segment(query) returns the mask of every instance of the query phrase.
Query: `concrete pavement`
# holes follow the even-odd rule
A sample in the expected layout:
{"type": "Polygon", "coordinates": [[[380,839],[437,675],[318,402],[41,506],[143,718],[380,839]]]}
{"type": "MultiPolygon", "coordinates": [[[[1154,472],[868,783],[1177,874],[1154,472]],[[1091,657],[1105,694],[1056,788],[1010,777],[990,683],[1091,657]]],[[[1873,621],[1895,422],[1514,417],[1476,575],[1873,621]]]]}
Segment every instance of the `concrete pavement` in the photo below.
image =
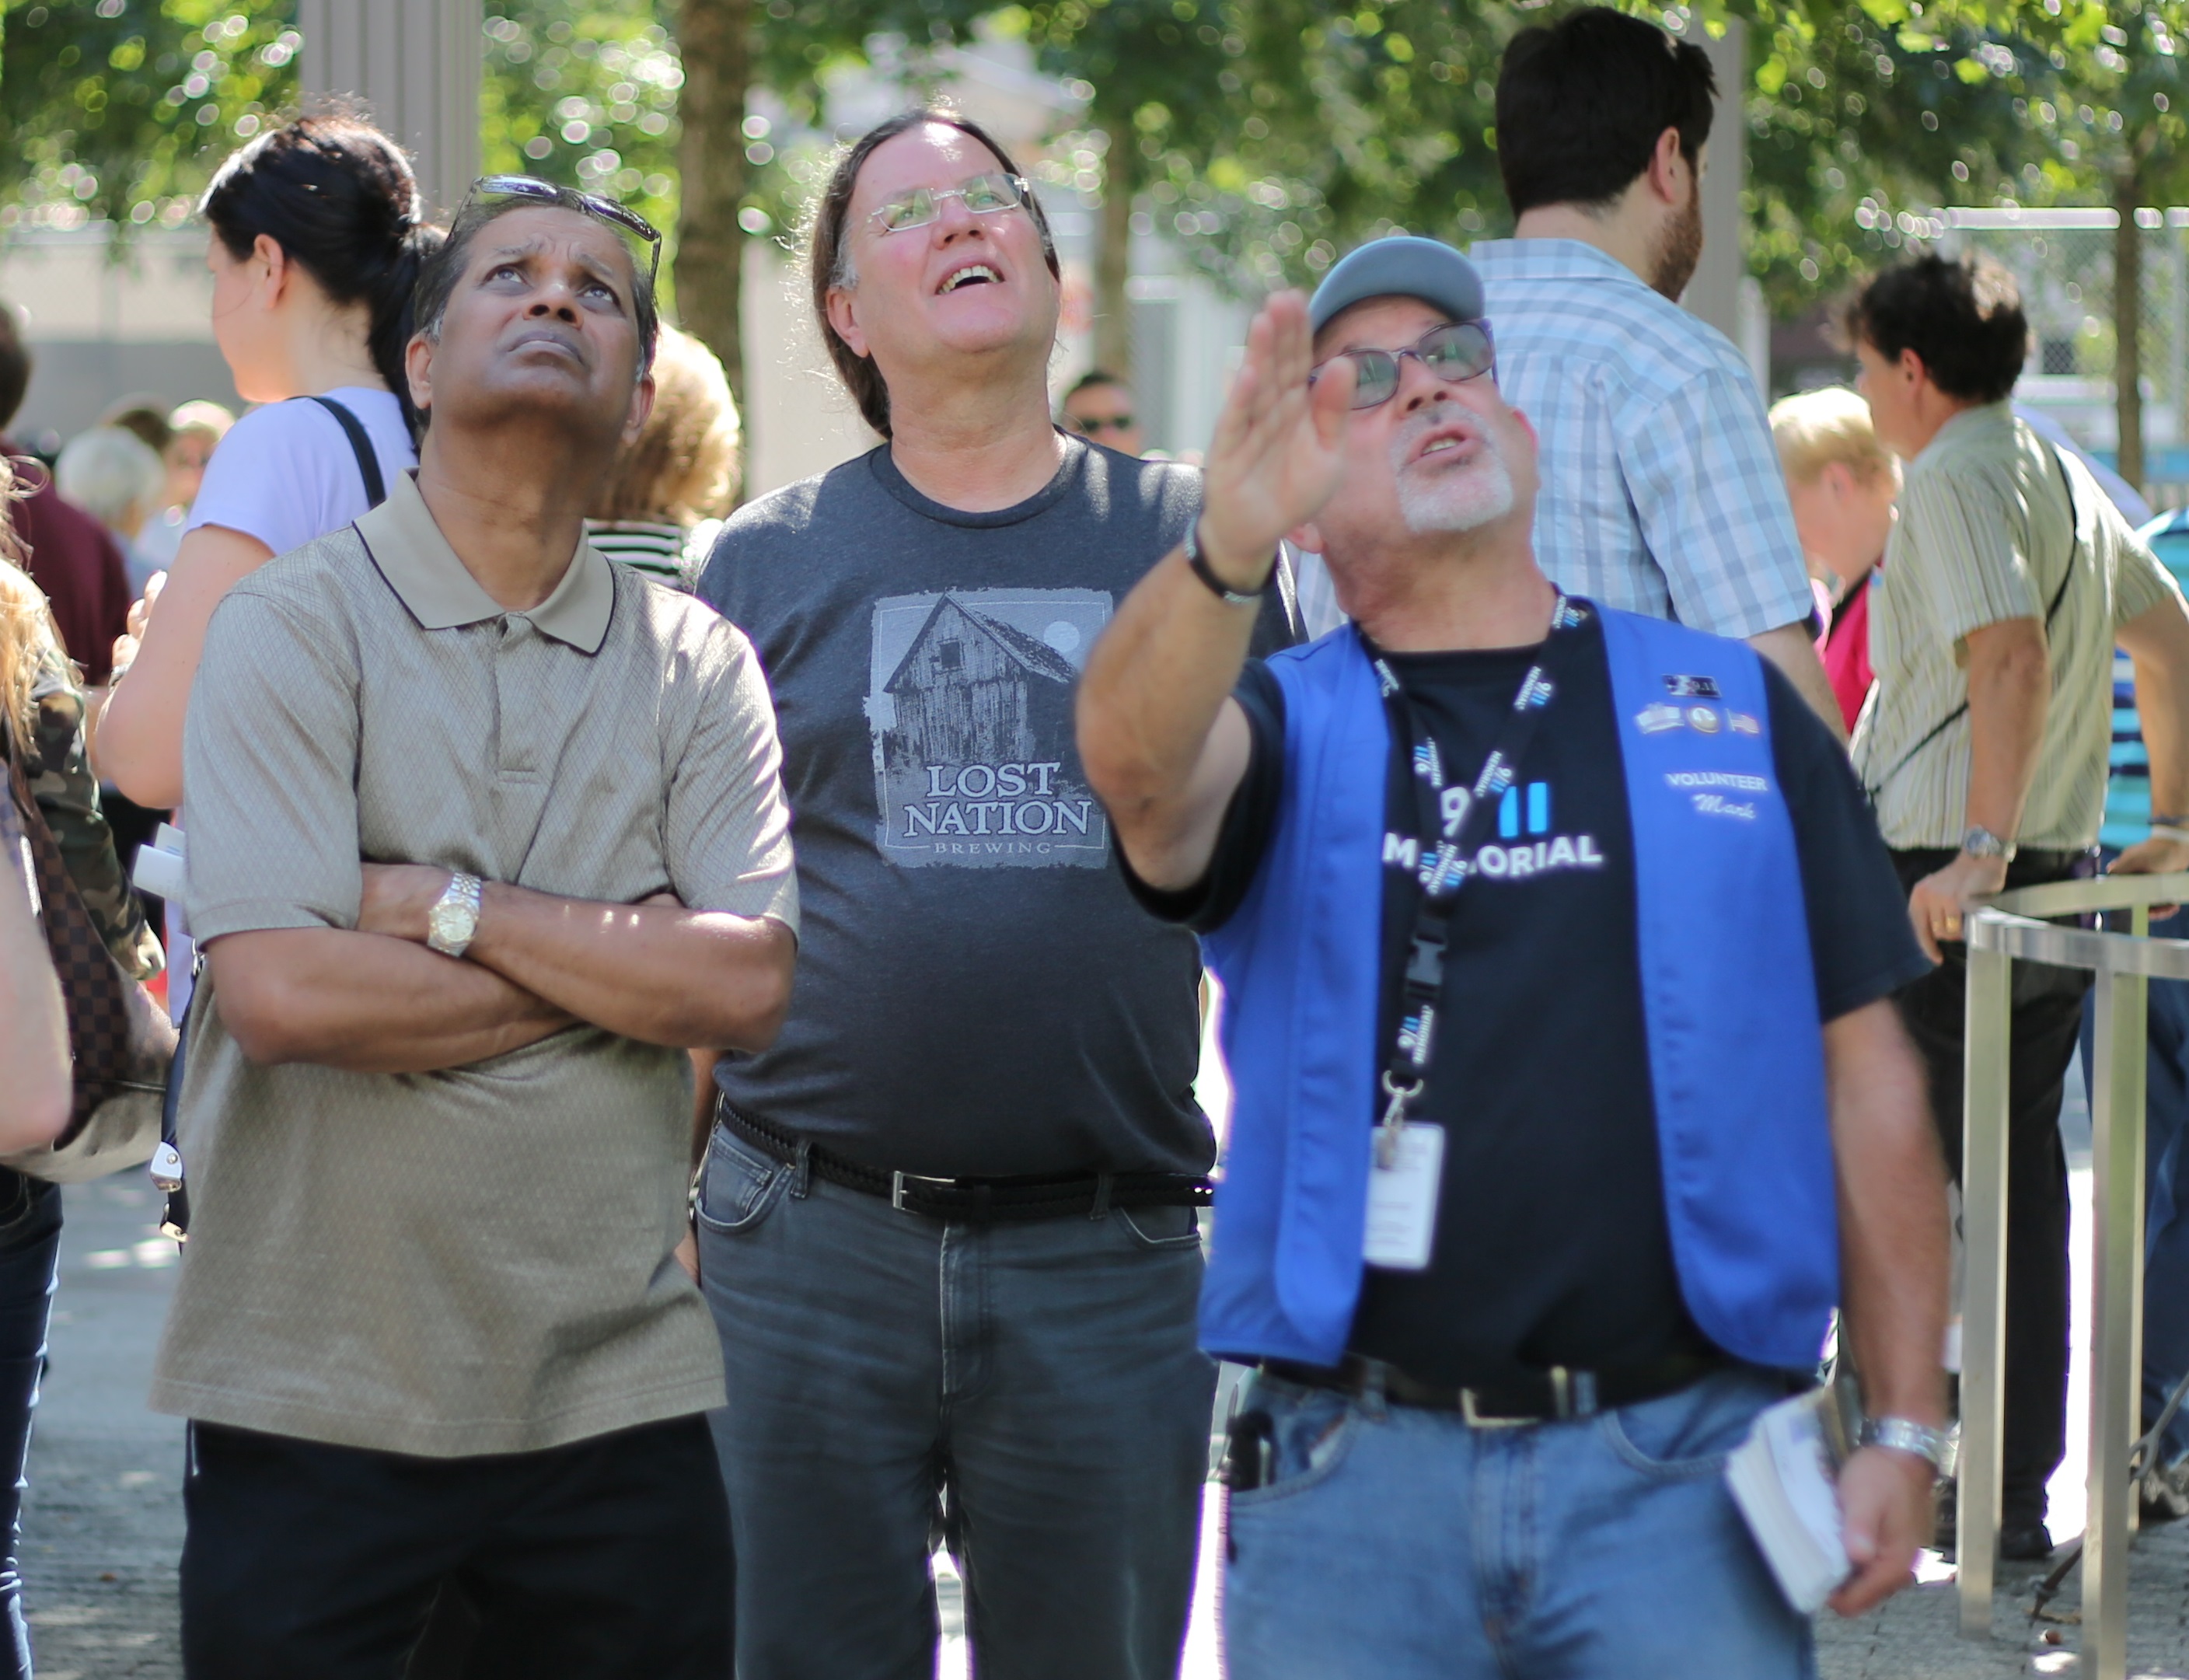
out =
{"type": "MultiPolygon", "coordinates": [[[[154,1235],[156,1202],[139,1175],[70,1189],[48,1377],[34,1434],[25,1521],[26,1597],[42,1680],[180,1680],[174,1568],[181,1541],[182,1425],[144,1410],[151,1355],[173,1276],[173,1245],[154,1235]]],[[[2077,1674],[2076,1626],[2028,1622],[2025,1586],[2039,1570],[2026,1566],[2005,1571],[1994,1640],[1983,1645],[1960,1640],[1950,1579],[1935,1579],[1851,1624],[1826,1615],[1819,1627],[1820,1680],[1994,1680],[1994,1677],[2077,1674]]],[[[2132,1557],[2130,1672],[2159,1680],[2189,1680],[2189,1522],[2148,1532],[2132,1557]]],[[[1185,1666],[1185,1680],[1216,1680],[1213,1579],[1205,1567],[1185,1666]]],[[[2073,1466],[2055,1485],[2056,1532],[2071,1534],[2081,1520],[2073,1466]]],[[[947,1637],[940,1669],[946,1680],[966,1672],[961,1641],[947,1637]]],[[[954,1579],[945,1581],[945,1634],[959,1633],[954,1579]]],[[[2071,1614],[2078,1602],[2073,1581],[2055,1609],[2071,1614]]],[[[2069,1414],[2079,1423],[2084,1406],[2079,1382],[2069,1414]]],[[[2088,1175],[2077,1172],[2079,1226],[2088,1175]]],[[[1215,1557],[1212,1519],[1203,1558],[1215,1557]]]]}

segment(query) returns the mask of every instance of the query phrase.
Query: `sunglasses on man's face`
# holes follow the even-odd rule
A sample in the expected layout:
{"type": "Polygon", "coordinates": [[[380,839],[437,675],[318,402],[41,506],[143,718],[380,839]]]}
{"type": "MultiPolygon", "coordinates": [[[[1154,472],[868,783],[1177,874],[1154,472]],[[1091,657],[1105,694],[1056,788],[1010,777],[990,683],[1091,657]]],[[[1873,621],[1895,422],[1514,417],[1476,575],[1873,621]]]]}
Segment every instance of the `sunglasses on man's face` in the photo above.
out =
{"type": "Polygon", "coordinates": [[[936,222],[945,201],[955,198],[973,215],[992,215],[1027,204],[1030,190],[1022,178],[999,173],[987,173],[974,177],[956,189],[912,188],[887,200],[867,218],[886,234],[911,230],[936,222]]]}
{"type": "Polygon", "coordinates": [[[1121,416],[1085,417],[1074,416],[1067,416],[1068,422],[1073,429],[1084,435],[1091,435],[1105,430],[1121,432],[1134,429],[1137,417],[1128,413],[1121,416]]]}
{"type": "Polygon", "coordinates": [[[610,199],[555,185],[536,178],[521,175],[502,174],[483,177],[474,182],[467,196],[476,200],[523,200],[550,207],[568,207],[568,200],[575,198],[584,212],[603,223],[628,240],[633,240],[646,251],[649,285],[657,280],[663,235],[648,222],[636,212],[610,199]]]}
{"type": "MultiPolygon", "coordinates": [[[[1389,400],[1399,389],[1401,361],[1410,357],[1420,362],[1434,378],[1449,382],[1462,382],[1491,371],[1495,365],[1494,342],[1486,320],[1451,324],[1430,330],[1411,347],[1394,351],[1363,349],[1339,353],[1355,365],[1355,382],[1349,407],[1356,410],[1376,407],[1389,400]]],[[[1309,371],[1310,386],[1330,364],[1328,359],[1309,371]]]]}

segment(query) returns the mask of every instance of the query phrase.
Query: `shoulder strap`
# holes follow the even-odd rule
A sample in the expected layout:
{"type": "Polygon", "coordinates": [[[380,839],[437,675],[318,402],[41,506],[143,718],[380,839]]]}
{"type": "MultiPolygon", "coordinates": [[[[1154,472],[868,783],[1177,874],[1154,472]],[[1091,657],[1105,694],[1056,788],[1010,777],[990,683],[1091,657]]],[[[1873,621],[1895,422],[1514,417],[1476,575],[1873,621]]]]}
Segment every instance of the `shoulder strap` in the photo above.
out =
{"type": "MultiPolygon", "coordinates": [[[[2070,552],[2059,584],[2047,606],[2044,622],[2048,637],[2076,571],[2076,562],[2081,552],[2079,506],[2071,477],[2058,446],[2047,444],[2067,499],[2070,523],[2070,552]]],[[[1874,805],[1876,796],[1915,757],[1969,710],[1966,698],[1903,755],[1892,770],[1873,784],[1864,783],[1864,795],[1874,805]]]]}
{"type": "Polygon", "coordinates": [[[306,399],[321,406],[334,417],[343,431],[353,450],[364,484],[369,507],[376,507],[386,500],[386,487],[375,450],[360,421],[348,408],[324,395],[312,395],[306,399]]]}

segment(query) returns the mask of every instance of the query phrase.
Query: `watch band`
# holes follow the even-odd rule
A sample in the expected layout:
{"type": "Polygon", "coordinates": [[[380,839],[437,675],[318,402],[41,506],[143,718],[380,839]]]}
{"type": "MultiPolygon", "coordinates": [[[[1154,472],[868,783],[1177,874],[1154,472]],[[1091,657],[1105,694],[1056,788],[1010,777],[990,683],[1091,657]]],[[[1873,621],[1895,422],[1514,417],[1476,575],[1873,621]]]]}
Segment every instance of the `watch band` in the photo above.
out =
{"type": "Polygon", "coordinates": [[[1993,858],[2012,862],[2018,849],[2015,843],[1979,825],[1971,825],[1966,829],[1960,843],[1960,851],[1973,857],[1993,858]]]}
{"type": "Polygon", "coordinates": [[[1925,1459],[1937,1474],[1944,1473],[1947,1437],[1944,1430],[1903,1417],[1864,1418],[1860,1431],[1861,1445],[1877,1446],[1908,1453],[1925,1459]]]}
{"type": "Polygon", "coordinates": [[[1242,591],[1225,582],[1211,568],[1199,545],[1197,518],[1186,533],[1182,545],[1191,571],[1206,586],[1228,605],[1254,605],[1269,590],[1275,575],[1274,565],[1262,584],[1254,589],[1242,591]]]}
{"type": "Polygon", "coordinates": [[[474,935],[480,911],[482,884],[479,877],[460,871],[454,874],[447,888],[429,912],[427,946],[432,949],[450,958],[462,959],[474,935]]]}
{"type": "Polygon", "coordinates": [[[2189,842],[2189,820],[2172,820],[2154,817],[2151,822],[2150,838],[2181,842],[2189,842]]]}

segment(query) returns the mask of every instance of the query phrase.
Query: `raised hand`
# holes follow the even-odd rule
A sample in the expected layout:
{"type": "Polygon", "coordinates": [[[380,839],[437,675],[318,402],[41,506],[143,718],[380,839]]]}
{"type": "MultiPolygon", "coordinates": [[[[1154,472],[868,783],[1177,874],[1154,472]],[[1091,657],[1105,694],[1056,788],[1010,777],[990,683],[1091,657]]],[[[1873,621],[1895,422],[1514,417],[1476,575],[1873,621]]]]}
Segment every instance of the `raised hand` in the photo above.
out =
{"type": "Polygon", "coordinates": [[[1343,470],[1343,438],[1354,384],[1353,364],[1342,357],[1331,361],[1311,387],[1312,342],[1306,297],[1294,290],[1272,295],[1252,323],[1242,367],[1226,399],[1205,464],[1200,538],[1209,563],[1221,575],[1248,586],[1260,583],[1285,533],[1316,515],[1338,484],[1343,470]]]}

